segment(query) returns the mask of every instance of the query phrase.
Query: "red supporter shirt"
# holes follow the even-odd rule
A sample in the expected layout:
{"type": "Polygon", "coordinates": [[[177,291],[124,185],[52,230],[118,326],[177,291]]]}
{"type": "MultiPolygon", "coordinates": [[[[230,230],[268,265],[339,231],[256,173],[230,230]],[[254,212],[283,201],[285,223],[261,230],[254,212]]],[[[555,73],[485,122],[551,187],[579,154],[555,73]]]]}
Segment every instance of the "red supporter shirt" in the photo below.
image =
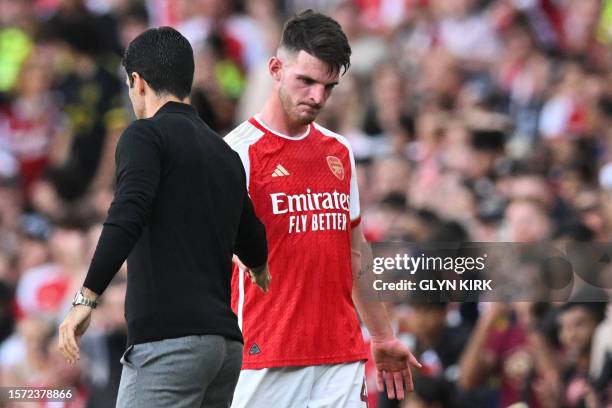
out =
{"type": "Polygon", "coordinates": [[[489,333],[485,347],[495,355],[497,363],[496,370],[501,377],[500,394],[500,406],[506,407],[519,402],[527,402],[529,407],[537,408],[541,406],[532,387],[536,382],[531,377],[534,366],[534,356],[529,347],[526,329],[518,324],[510,324],[505,322],[508,326],[496,328],[489,333]]]}
{"type": "Polygon", "coordinates": [[[272,279],[269,292],[265,294],[251,282],[245,272],[235,268],[232,280],[232,304],[244,336],[243,369],[344,363],[368,359],[352,297],[351,242],[351,227],[359,224],[359,199],[353,154],[346,139],[316,124],[311,124],[301,137],[289,137],[269,129],[256,116],[243,123],[225,137],[226,142],[240,155],[247,175],[247,185],[257,215],[265,226],[269,249],[269,266],[272,279]]]}

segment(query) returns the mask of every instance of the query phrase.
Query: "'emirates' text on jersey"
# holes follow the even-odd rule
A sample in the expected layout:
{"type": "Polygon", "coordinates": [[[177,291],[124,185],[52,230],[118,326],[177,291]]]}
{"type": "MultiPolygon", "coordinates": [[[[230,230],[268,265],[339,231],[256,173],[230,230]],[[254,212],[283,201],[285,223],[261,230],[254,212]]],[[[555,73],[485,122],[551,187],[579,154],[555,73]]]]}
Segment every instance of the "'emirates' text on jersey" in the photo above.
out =
{"type": "Polygon", "coordinates": [[[367,355],[352,298],[351,243],[351,227],[359,224],[359,200],[354,161],[350,147],[346,139],[316,124],[311,124],[301,137],[289,137],[273,131],[267,127],[256,116],[243,123],[225,137],[226,142],[240,155],[246,171],[248,188],[257,215],[266,227],[269,249],[269,263],[272,279],[269,292],[265,294],[251,282],[243,271],[234,270],[232,282],[232,306],[238,317],[244,337],[243,369],[342,363],[366,359],[367,355]]]}

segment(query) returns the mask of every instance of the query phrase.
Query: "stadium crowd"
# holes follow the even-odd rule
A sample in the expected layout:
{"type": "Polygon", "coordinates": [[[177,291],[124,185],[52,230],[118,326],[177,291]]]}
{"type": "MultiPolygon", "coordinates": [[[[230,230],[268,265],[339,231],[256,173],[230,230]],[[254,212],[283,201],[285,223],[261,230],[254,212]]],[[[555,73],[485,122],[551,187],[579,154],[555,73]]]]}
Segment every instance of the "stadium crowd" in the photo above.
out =
{"type": "MultiPolygon", "coordinates": [[[[612,238],[612,0],[0,0],[0,386],[74,387],[76,398],[63,404],[40,403],[39,407],[113,407],[121,370],[119,360],[126,343],[123,309],[126,270],[117,276],[104,295],[89,332],[82,340],[84,358],[72,367],[57,353],[56,331],[84,277],[112,197],[115,147],[122,130],[133,119],[120,62],[123,49],[138,33],[151,26],[172,25],[190,40],[197,58],[192,103],[204,121],[222,136],[260,109],[271,85],[266,66],[287,15],[309,7],[328,13],[343,26],[353,49],[351,64],[317,122],[349,138],[356,157],[364,228],[369,241],[453,242],[609,242],[612,238]]],[[[596,287],[612,289],[611,269],[590,286],[577,279],[574,298],[567,302],[463,303],[389,303],[389,310],[398,333],[425,366],[415,377],[415,392],[403,402],[390,401],[376,391],[375,378],[368,379],[370,407],[434,408],[439,407],[612,407],[612,311],[596,287]]]]}

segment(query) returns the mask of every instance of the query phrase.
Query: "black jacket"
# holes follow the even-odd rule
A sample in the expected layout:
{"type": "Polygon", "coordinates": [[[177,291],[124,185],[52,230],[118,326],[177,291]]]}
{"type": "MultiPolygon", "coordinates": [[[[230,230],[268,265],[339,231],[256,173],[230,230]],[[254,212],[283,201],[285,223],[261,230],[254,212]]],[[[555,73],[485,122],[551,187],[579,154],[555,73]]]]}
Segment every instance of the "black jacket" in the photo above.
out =
{"type": "Polygon", "coordinates": [[[217,334],[242,341],[236,318],[230,307],[231,257],[235,252],[248,267],[262,266],[267,258],[267,245],[264,227],[256,217],[246,187],[246,176],[239,156],[216,134],[204,124],[190,105],[169,101],[151,119],[137,120],[124,131],[116,150],[116,191],[84,285],[98,294],[102,293],[126,258],[128,262],[128,281],[125,310],[128,327],[128,345],[195,334],[217,334]]]}

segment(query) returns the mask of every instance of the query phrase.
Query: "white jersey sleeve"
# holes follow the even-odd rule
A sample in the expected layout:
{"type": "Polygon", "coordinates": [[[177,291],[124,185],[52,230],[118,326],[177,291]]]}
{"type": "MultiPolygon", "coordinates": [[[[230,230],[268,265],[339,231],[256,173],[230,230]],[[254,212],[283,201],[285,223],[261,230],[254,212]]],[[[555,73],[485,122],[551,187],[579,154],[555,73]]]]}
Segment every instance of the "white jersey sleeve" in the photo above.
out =
{"type": "Polygon", "coordinates": [[[356,167],[354,156],[351,148],[347,140],[347,147],[349,151],[351,166],[350,194],[350,215],[351,221],[358,221],[361,215],[360,210],[360,200],[359,196],[357,176],[356,167]]]}
{"type": "Polygon", "coordinates": [[[249,150],[250,146],[257,142],[264,134],[264,133],[249,122],[249,121],[245,121],[225,136],[224,140],[233,150],[237,152],[240,157],[244,167],[246,175],[247,190],[249,188],[250,176],[250,167],[249,150]]]}

